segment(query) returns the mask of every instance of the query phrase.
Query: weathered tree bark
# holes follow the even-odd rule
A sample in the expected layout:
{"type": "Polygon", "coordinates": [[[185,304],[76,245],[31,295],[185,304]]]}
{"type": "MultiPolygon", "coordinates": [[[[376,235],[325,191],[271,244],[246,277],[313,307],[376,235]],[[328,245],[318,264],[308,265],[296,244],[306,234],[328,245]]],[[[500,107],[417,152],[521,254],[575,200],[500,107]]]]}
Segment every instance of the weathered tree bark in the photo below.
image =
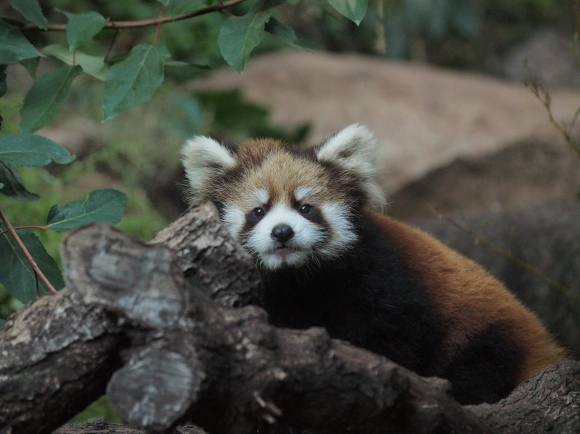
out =
{"type": "MultiPolygon", "coordinates": [[[[274,328],[268,324],[265,312],[257,307],[230,308],[256,300],[246,288],[259,282],[251,263],[232,242],[225,245],[215,241],[228,235],[212,223],[216,216],[210,208],[194,211],[196,218],[209,220],[200,241],[188,239],[187,216],[175,223],[176,238],[163,232],[155,240],[173,246],[176,255],[160,244],[146,245],[104,225],[93,225],[73,231],[63,242],[62,253],[68,289],[53,297],[45,297],[12,317],[0,332],[0,425],[2,432],[48,432],[65,422],[73,413],[101,394],[107,381],[109,396],[120,415],[133,426],[163,432],[188,419],[210,432],[244,433],[274,422],[326,432],[494,432],[501,428],[503,432],[572,432],[580,423],[580,363],[571,361],[550,367],[516,389],[507,399],[493,405],[462,407],[447,395],[448,383],[441,379],[421,377],[381,357],[338,340],[331,340],[323,329],[300,331],[274,328]],[[213,257],[217,249],[232,261],[225,266],[213,257]],[[221,290],[207,290],[214,272],[221,290]],[[214,296],[224,307],[209,299],[214,296]],[[208,235],[207,227],[217,228],[208,235]]],[[[96,432],[87,424],[75,426],[76,432],[96,432]]],[[[102,424],[99,432],[136,432],[118,430],[102,424]]]]}
{"type": "Polygon", "coordinates": [[[83,304],[80,297],[65,288],[56,295],[42,298],[33,304],[26,307],[11,317],[0,331],[0,432],[47,432],[65,422],[104,393],[108,378],[121,366],[119,354],[123,340],[115,321],[105,310],[95,305],[83,304]]]}

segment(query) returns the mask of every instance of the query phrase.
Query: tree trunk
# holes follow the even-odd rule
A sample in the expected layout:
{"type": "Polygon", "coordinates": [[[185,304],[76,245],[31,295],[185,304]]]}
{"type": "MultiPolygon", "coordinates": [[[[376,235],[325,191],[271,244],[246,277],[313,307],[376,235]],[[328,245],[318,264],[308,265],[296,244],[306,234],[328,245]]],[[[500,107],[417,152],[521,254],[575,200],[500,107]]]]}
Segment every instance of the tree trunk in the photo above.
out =
{"type": "MultiPolygon", "coordinates": [[[[421,377],[387,359],[330,337],[320,327],[302,331],[278,329],[268,324],[266,312],[249,304],[260,300],[259,277],[250,259],[222,228],[213,207],[203,206],[191,212],[160,233],[149,246],[105,225],[91,225],[72,231],[62,242],[61,253],[68,287],[55,296],[46,296],[12,316],[0,332],[0,432],[51,432],[104,392],[105,386],[115,408],[130,426],[163,433],[188,419],[209,432],[246,433],[275,424],[312,429],[322,432],[408,432],[419,433],[452,432],[575,432],[580,424],[580,362],[569,361],[550,367],[519,386],[508,398],[492,405],[461,406],[448,395],[449,383],[443,379],[421,377]]],[[[99,420],[61,428],[59,432],[138,432],[129,428],[105,424],[99,420]]],[[[177,432],[202,433],[199,428],[191,427],[177,432]]]]}

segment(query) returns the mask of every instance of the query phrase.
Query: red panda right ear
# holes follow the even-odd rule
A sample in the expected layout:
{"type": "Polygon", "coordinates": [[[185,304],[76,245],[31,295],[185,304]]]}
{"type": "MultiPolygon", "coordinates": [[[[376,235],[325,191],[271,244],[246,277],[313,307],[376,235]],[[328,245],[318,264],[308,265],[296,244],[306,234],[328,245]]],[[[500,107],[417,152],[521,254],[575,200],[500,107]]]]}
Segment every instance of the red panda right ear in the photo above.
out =
{"type": "Polygon", "coordinates": [[[345,128],[333,136],[329,138],[315,149],[315,155],[319,161],[332,163],[359,176],[369,204],[371,208],[382,210],[386,202],[385,196],[380,187],[376,182],[375,177],[377,169],[376,165],[378,152],[377,147],[377,141],[374,135],[370,130],[363,126],[358,124],[354,124],[345,128]]]}
{"type": "Polygon", "coordinates": [[[187,141],[183,147],[181,152],[183,165],[191,188],[189,197],[192,205],[197,205],[206,200],[207,191],[210,186],[210,182],[213,177],[223,174],[227,170],[233,168],[237,165],[237,161],[231,147],[222,144],[211,138],[203,136],[196,136],[187,141]]]}

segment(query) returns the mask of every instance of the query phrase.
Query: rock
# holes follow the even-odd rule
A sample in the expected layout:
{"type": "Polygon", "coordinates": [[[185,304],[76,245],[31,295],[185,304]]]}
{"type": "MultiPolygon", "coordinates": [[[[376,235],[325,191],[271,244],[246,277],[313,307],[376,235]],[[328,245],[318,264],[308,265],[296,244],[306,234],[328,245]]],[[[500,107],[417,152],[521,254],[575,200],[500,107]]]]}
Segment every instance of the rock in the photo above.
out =
{"type": "Polygon", "coordinates": [[[554,29],[544,28],[535,31],[526,39],[509,50],[504,57],[503,64],[503,72],[508,78],[518,81],[526,81],[535,78],[540,80],[547,89],[580,88],[580,66],[578,62],[578,54],[574,49],[578,50],[578,43],[573,41],[572,35],[567,35],[554,29]]]}
{"type": "Polygon", "coordinates": [[[450,220],[433,218],[414,222],[414,225],[430,233],[451,247],[480,264],[503,282],[525,304],[540,317],[548,328],[566,348],[570,349],[575,358],[580,358],[580,201],[549,203],[540,206],[531,206],[498,212],[482,211],[446,216],[454,222],[473,231],[485,241],[477,242],[471,234],[453,224],[450,220]],[[516,261],[514,257],[522,261],[534,270],[529,270],[516,261]],[[500,253],[495,248],[509,253],[500,253]]]}
{"type": "MultiPolygon", "coordinates": [[[[230,69],[222,70],[192,84],[193,89],[229,89],[240,87],[245,97],[271,108],[273,121],[288,126],[312,122],[311,142],[317,142],[355,121],[364,124],[376,132],[380,145],[379,165],[381,183],[387,194],[395,200],[388,210],[391,215],[408,218],[432,214],[429,205],[435,205],[443,210],[487,208],[570,197],[579,189],[579,159],[571,155],[540,103],[525,86],[480,75],[455,72],[425,65],[391,62],[354,54],[335,54],[286,51],[254,58],[241,75],[230,69]]],[[[560,121],[569,122],[580,104],[580,93],[553,91],[553,115],[560,121]]]]}

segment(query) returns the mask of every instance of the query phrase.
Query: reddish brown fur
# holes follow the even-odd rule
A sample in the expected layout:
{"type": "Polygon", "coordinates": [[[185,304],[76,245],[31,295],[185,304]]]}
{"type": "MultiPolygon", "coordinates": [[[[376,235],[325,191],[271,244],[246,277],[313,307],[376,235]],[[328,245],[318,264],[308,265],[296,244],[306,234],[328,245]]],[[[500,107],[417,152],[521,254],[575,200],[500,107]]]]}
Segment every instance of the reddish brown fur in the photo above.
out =
{"type": "Polygon", "coordinates": [[[519,343],[523,358],[518,377],[518,383],[528,378],[546,366],[567,359],[566,351],[556,344],[535,315],[528,310],[497,280],[475,263],[447,247],[422,231],[407,226],[388,217],[375,213],[373,217],[376,223],[397,242],[397,246],[407,266],[416,273],[432,294],[431,298],[435,304],[442,324],[447,326],[445,344],[450,356],[463,348],[471,337],[482,332],[485,327],[501,320],[509,325],[508,329],[514,340],[519,343]]]}

